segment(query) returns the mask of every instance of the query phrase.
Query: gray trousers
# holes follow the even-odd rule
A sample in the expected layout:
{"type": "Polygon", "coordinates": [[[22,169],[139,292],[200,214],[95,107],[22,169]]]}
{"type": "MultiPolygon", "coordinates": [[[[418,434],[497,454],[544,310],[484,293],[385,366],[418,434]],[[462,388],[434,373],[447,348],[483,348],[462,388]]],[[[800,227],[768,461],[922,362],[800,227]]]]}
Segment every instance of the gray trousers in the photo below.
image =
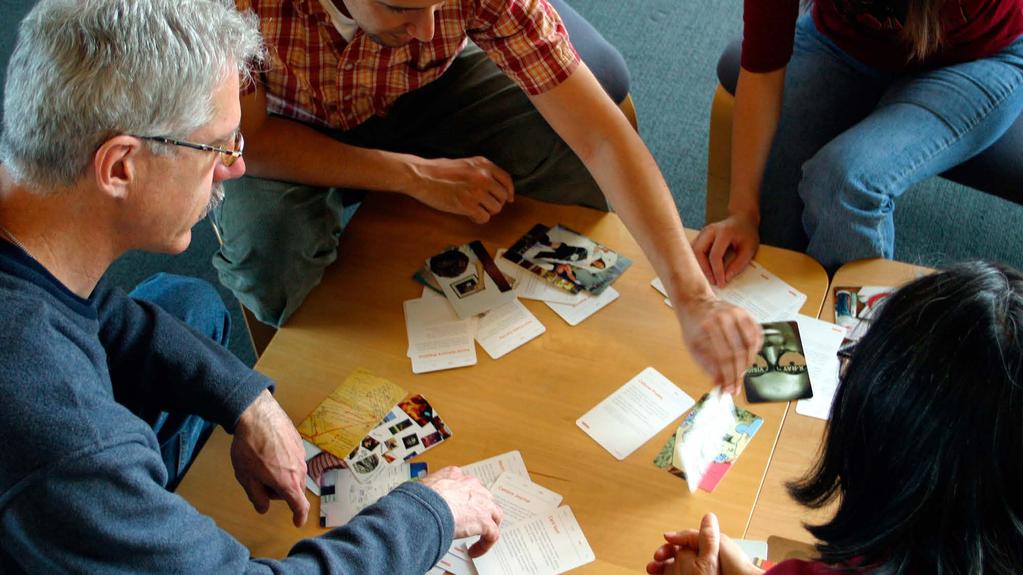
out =
{"type": "MultiPolygon", "coordinates": [[[[413,154],[427,158],[484,156],[511,174],[516,193],[552,203],[573,204],[608,210],[607,202],[583,164],[533,107],[524,93],[480,50],[471,44],[437,81],[401,97],[385,118],[375,117],[349,131],[330,134],[337,139],[356,146],[413,154]]],[[[221,281],[259,320],[274,326],[283,325],[320,281],[325,268],[337,259],[344,205],[359,195],[357,191],[316,187],[251,177],[225,182],[225,199],[211,214],[221,236],[222,246],[212,259],[221,281]]],[[[553,0],[579,53],[617,103],[628,94],[628,73],[621,55],[583,19],[560,0],[553,0]]]]}

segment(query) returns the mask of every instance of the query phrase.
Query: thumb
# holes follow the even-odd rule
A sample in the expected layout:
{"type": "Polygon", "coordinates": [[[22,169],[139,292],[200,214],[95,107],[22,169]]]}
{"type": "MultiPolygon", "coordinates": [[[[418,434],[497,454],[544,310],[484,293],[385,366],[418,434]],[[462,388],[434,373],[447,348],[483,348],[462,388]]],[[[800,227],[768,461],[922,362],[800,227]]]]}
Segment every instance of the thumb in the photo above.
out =
{"type": "Polygon", "coordinates": [[[718,519],[713,513],[708,513],[702,518],[699,535],[699,545],[698,558],[709,563],[717,563],[720,547],[720,531],[718,519]]]}

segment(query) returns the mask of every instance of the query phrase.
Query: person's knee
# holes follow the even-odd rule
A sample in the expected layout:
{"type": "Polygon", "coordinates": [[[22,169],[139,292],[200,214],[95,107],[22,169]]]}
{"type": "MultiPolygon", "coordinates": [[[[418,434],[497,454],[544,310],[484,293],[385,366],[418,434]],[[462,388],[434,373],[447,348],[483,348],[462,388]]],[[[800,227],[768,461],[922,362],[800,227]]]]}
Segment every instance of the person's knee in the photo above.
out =
{"type": "Polygon", "coordinates": [[[325,268],[336,260],[338,241],[341,232],[342,194],[340,190],[307,187],[275,181],[247,178],[242,181],[243,187],[235,186],[229,189],[218,218],[222,227],[223,244],[212,260],[222,284],[233,292],[240,302],[264,323],[280,327],[297,308],[311,289],[319,283],[325,268]]]}
{"type": "Polygon", "coordinates": [[[160,272],[139,284],[131,294],[133,298],[153,303],[199,332],[222,344],[227,342],[230,326],[230,315],[225,304],[214,286],[202,279],[160,272]]]}

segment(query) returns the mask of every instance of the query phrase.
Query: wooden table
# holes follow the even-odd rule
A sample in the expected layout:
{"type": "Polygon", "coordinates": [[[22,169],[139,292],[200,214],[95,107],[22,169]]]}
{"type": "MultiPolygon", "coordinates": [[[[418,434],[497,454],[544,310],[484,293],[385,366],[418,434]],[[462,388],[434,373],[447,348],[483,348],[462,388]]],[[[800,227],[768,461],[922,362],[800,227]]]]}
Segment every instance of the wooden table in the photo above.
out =
{"type": "MultiPolygon", "coordinates": [[[[676,318],[649,283],[655,272],[616,216],[581,208],[538,203],[520,197],[485,227],[428,209],[409,199],[370,196],[343,237],[340,258],[289,323],[272,341],[256,367],[278,382],[277,400],[298,423],[353,370],[361,366],[429,399],[452,428],[453,438],[422,456],[435,469],[451,464],[466,464],[511,450],[520,450],[534,481],[562,494],[577,517],[598,559],[580,572],[600,573],[642,570],[665,530],[696,526],[704,512],[716,511],[726,532],[742,533],[747,524],[784,416],[786,404],[758,404],[751,409],[764,418],[763,427],[714,494],[689,494],[683,482],[651,464],[655,455],[674,430],[673,424],[620,463],[577,428],[574,421],[646,367],[654,367],[696,399],[712,387],[683,347],[676,318]],[[635,263],[615,284],[621,298],[576,327],[570,327],[541,302],[524,302],[546,327],[548,332],[495,362],[479,349],[477,366],[412,376],[401,301],[419,297],[422,288],[410,278],[426,258],[449,246],[480,238],[491,252],[509,245],[535,223],[562,223],[627,255],[635,263]]],[[[229,437],[220,430],[211,439],[178,491],[250,548],[255,556],[283,556],[297,539],[322,532],[312,520],[301,529],[291,527],[289,510],[279,501],[264,518],[257,515],[234,480],[229,461],[229,437]]],[[[822,268],[806,255],[763,247],[757,261],[809,296],[802,313],[817,314],[829,283],[822,268]]]]}
{"type": "MultiPolygon", "coordinates": [[[[831,517],[833,507],[810,512],[790,499],[784,485],[788,481],[801,477],[814,463],[825,429],[826,421],[795,413],[795,403],[790,403],[767,475],[748,528],[743,537],[763,540],[772,535],[812,543],[815,539],[803,526],[803,522],[818,523],[831,517]]],[[[852,262],[840,268],[832,280],[831,287],[852,287],[869,285],[898,286],[932,271],[926,268],[888,260],[872,259],[852,262]]],[[[819,316],[822,320],[834,322],[834,289],[829,289],[819,316]]]]}

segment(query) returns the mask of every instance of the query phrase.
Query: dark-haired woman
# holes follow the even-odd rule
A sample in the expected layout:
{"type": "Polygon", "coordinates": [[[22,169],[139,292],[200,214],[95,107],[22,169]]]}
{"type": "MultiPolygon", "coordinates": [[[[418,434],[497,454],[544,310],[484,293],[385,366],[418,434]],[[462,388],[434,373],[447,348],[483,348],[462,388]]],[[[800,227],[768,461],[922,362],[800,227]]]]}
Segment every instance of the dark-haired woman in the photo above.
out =
{"type": "MultiPolygon", "coordinates": [[[[1023,327],[1023,274],[996,264],[974,262],[921,278],[898,291],[888,300],[854,352],[837,393],[820,458],[805,479],[788,485],[793,498],[810,508],[819,508],[836,499],[839,507],[830,521],[807,528],[819,540],[817,562],[786,561],[767,572],[772,575],[861,573],[875,575],[1006,575],[1023,573],[1023,327]]],[[[708,515],[700,530],[666,534],[667,544],[658,549],[647,570],[652,573],[745,575],[763,573],[747,561],[727,538],[718,534],[716,519],[708,515]]]]}
{"type": "Polygon", "coordinates": [[[743,45],[734,111],[729,217],[707,225],[693,243],[701,265],[713,283],[722,285],[746,266],[761,242],[806,251],[831,271],[853,259],[894,255],[893,212],[897,198],[910,187],[963,162],[993,144],[1023,112],[1023,0],[815,0],[810,14],[797,19],[801,0],[745,0],[743,45]]]}

